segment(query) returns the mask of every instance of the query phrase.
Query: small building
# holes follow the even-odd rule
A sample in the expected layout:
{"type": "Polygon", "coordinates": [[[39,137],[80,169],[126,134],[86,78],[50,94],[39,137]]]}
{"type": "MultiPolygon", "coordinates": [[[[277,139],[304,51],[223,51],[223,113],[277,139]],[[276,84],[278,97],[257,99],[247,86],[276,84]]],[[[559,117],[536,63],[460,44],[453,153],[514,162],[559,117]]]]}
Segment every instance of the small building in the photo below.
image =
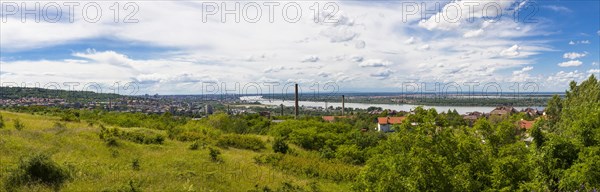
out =
{"type": "Polygon", "coordinates": [[[377,131],[384,132],[390,132],[391,130],[391,125],[397,124],[401,124],[406,118],[407,117],[380,117],[376,119],[378,122],[377,131]]]}
{"type": "Polygon", "coordinates": [[[491,114],[489,115],[496,115],[501,116],[506,115],[510,115],[514,113],[518,112],[514,107],[506,106],[500,106],[502,107],[497,107],[489,113],[491,114]]]}
{"type": "Polygon", "coordinates": [[[333,122],[337,119],[347,118],[351,118],[351,116],[322,116],[322,119],[325,121],[329,122],[333,122]]]}
{"type": "Polygon", "coordinates": [[[519,128],[528,130],[532,128],[534,123],[536,122],[534,121],[520,120],[518,123],[519,128]]]}

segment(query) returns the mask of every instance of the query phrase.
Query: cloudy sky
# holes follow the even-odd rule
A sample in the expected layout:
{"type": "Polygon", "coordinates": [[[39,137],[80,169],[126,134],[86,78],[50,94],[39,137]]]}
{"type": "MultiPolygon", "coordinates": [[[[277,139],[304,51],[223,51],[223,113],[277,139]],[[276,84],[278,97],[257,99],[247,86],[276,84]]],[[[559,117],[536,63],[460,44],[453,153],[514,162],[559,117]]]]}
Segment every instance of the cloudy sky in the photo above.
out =
{"type": "MultiPolygon", "coordinates": [[[[307,88],[315,84],[335,83],[341,91],[402,91],[402,87],[408,83],[419,83],[462,86],[474,82],[481,86],[491,83],[500,85],[503,92],[514,92],[516,82],[520,90],[527,83],[534,83],[538,91],[564,91],[570,80],[580,81],[591,75],[600,73],[600,17],[598,1],[514,1],[508,0],[428,1],[331,1],[239,2],[239,12],[235,11],[236,2],[199,1],[121,2],[66,2],[39,1],[39,12],[21,11],[35,9],[35,3],[2,2],[2,20],[0,24],[0,64],[1,80],[4,85],[12,83],[43,86],[55,81],[65,89],[65,82],[96,83],[110,85],[133,82],[140,87],[139,93],[182,94],[201,94],[206,84],[215,83],[233,89],[239,82],[242,87],[251,83],[277,82],[282,86],[287,83],[296,82],[307,88]]],[[[429,86],[428,90],[441,89],[429,86]]]]}

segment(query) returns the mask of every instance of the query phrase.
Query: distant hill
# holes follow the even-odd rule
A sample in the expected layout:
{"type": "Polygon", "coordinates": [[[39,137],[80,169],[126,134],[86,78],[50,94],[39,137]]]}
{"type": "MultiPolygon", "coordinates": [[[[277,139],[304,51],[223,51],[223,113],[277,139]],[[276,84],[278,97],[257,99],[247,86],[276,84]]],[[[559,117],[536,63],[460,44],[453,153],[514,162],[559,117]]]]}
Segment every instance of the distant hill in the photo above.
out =
{"type": "Polygon", "coordinates": [[[37,98],[52,98],[63,99],[71,101],[76,100],[99,99],[119,98],[126,97],[122,95],[110,93],[98,93],[90,91],[72,91],[52,89],[37,88],[21,87],[0,87],[0,99],[7,99],[30,98],[34,97],[37,98]]]}

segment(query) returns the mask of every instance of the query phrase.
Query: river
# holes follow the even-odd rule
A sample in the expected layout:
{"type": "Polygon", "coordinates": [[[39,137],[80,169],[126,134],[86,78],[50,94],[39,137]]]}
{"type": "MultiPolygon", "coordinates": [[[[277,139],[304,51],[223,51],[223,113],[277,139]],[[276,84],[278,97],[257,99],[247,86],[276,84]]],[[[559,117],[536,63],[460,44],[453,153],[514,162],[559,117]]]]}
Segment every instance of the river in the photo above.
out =
{"type": "MultiPolygon", "coordinates": [[[[357,103],[345,103],[345,108],[353,108],[366,109],[369,107],[380,107],[383,109],[389,109],[399,111],[410,111],[420,105],[402,104],[379,104],[357,103]]],[[[456,110],[460,114],[464,114],[476,111],[488,113],[496,107],[476,106],[433,106],[421,105],[426,109],[435,108],[438,113],[444,112],[449,110],[456,110]]],[[[251,102],[259,102],[265,105],[278,105],[282,104],[285,106],[294,106],[294,100],[270,100],[262,98],[262,96],[245,96],[240,98],[240,100],[251,102]]],[[[343,106],[340,102],[327,102],[303,101],[299,101],[299,106],[310,107],[326,107],[333,106],[334,108],[343,106]]],[[[542,111],[545,107],[531,107],[542,111]]],[[[518,110],[522,110],[528,107],[514,107],[518,110]]]]}

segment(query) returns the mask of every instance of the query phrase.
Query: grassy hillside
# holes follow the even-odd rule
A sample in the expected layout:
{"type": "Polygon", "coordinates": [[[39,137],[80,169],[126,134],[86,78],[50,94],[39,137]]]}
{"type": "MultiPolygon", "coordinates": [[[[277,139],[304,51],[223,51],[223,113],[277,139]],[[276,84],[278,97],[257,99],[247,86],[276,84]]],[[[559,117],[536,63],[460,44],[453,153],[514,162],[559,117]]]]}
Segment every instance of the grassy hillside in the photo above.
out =
{"type": "MultiPolygon", "coordinates": [[[[167,139],[161,144],[141,144],[118,138],[118,146],[110,146],[103,140],[99,138],[100,130],[99,126],[85,122],[63,122],[57,117],[34,115],[1,111],[5,124],[4,128],[0,128],[0,186],[7,186],[7,180],[19,169],[19,160],[41,153],[48,154],[54,162],[68,170],[71,177],[59,190],[64,191],[212,191],[247,191],[251,189],[267,187],[274,190],[300,188],[307,191],[317,189],[323,191],[349,191],[350,182],[336,182],[328,179],[310,178],[301,174],[272,166],[260,165],[255,162],[254,157],[273,155],[271,148],[272,138],[267,136],[257,136],[267,143],[267,149],[255,151],[230,148],[219,148],[221,153],[219,162],[211,160],[208,147],[200,146],[198,150],[189,150],[191,143],[167,139]],[[14,129],[14,119],[19,119],[25,127],[21,130],[14,129]]],[[[53,188],[40,184],[27,184],[16,187],[16,191],[52,191],[53,188]]],[[[140,128],[123,128],[107,126],[109,128],[131,131],[141,130],[161,134],[166,134],[159,130],[140,128]]],[[[311,155],[295,146],[291,146],[296,153],[309,159],[311,155]]]]}

